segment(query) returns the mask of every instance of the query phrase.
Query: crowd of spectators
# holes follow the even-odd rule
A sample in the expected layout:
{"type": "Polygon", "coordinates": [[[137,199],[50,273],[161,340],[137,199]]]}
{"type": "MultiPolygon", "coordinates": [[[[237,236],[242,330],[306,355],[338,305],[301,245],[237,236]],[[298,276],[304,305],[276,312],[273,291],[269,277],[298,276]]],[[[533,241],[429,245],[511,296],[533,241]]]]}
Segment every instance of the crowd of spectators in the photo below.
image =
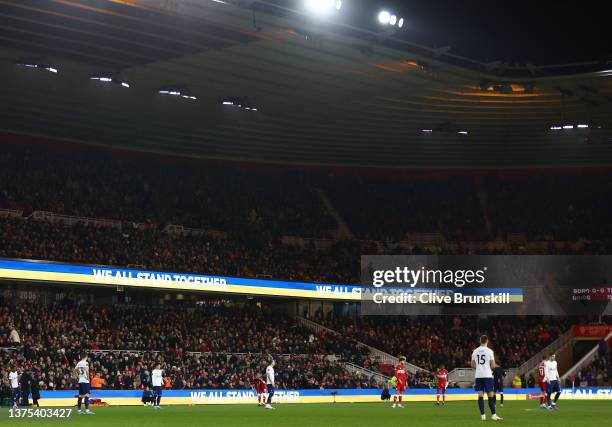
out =
{"type": "Polygon", "coordinates": [[[359,256],[358,246],[340,242],[325,250],[319,251],[310,246],[305,247],[280,245],[277,241],[259,241],[236,235],[219,238],[203,235],[173,234],[151,227],[137,228],[126,226],[121,229],[83,225],[65,226],[61,224],[33,220],[0,218],[0,258],[22,258],[117,266],[137,266],[144,269],[248,277],[257,277],[316,282],[330,282],[351,283],[357,280],[359,256]]]}
{"type": "Polygon", "coordinates": [[[152,308],[142,305],[93,305],[67,299],[50,305],[8,304],[0,306],[0,338],[3,378],[7,376],[9,367],[14,364],[36,376],[43,389],[70,389],[75,387],[74,366],[83,352],[90,354],[92,370],[104,387],[125,389],[139,388],[149,382],[146,378],[156,362],[161,362],[169,377],[168,388],[250,388],[254,377],[262,374],[271,357],[285,355],[278,358],[279,385],[288,388],[317,388],[364,387],[372,384],[372,379],[346,371],[341,362],[350,361],[362,365],[367,358],[367,349],[358,346],[354,339],[313,333],[283,314],[256,307],[230,306],[223,304],[187,308],[181,307],[152,308]]]}
{"type": "Polygon", "coordinates": [[[611,240],[612,227],[609,223],[610,207],[606,200],[612,199],[612,180],[609,173],[534,172],[516,176],[493,173],[412,175],[401,172],[387,171],[383,173],[326,171],[256,165],[247,166],[83,150],[57,151],[46,146],[7,145],[0,155],[0,208],[11,208],[29,212],[39,210],[62,214],[110,219],[159,225],[172,224],[240,233],[258,240],[266,240],[284,235],[323,237],[332,235],[339,225],[325,202],[324,194],[360,240],[402,241],[408,232],[440,232],[447,240],[474,241],[493,239],[506,233],[525,233],[532,239],[580,240],[611,240]]]}
{"type": "Polygon", "coordinates": [[[74,150],[58,152],[42,146],[8,145],[0,153],[0,208],[11,208],[29,212],[39,210],[61,214],[159,224],[178,224],[189,227],[253,233],[269,236],[285,234],[305,236],[325,236],[327,231],[335,228],[335,222],[327,212],[315,188],[309,183],[308,176],[298,172],[283,170],[270,170],[270,166],[254,169],[227,164],[202,163],[185,159],[166,159],[150,156],[129,156],[106,152],[74,150]]]}
{"type": "Polygon", "coordinates": [[[587,366],[581,369],[576,377],[577,385],[582,386],[612,386],[612,353],[608,347],[608,343],[602,338],[599,343],[597,352],[592,362],[587,366]]]}
{"type": "Polygon", "coordinates": [[[477,316],[423,316],[415,317],[401,316],[373,316],[356,319],[344,318],[319,319],[324,325],[356,340],[396,356],[407,355],[410,362],[431,372],[442,365],[449,367],[465,367],[470,366],[471,353],[481,335],[486,334],[490,337],[491,345],[501,366],[506,368],[519,366],[570,328],[571,318],[553,318],[537,316],[514,317],[504,316],[481,318],[477,316]]]}

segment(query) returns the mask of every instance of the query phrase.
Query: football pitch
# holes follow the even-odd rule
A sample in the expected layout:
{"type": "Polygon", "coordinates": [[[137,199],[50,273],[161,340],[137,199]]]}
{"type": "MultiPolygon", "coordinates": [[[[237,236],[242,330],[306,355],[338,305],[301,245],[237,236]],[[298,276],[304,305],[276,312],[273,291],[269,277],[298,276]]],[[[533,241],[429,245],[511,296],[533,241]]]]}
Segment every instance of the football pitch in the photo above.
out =
{"type": "Polygon", "coordinates": [[[238,405],[170,406],[155,411],[152,407],[110,407],[94,408],[96,415],[75,415],[71,420],[8,420],[4,412],[0,425],[23,426],[52,426],[67,422],[69,426],[152,427],[190,426],[267,427],[306,427],[329,426],[337,427],[366,426],[370,427],[411,425],[418,426],[454,427],[501,423],[510,426],[569,426],[573,427],[610,425],[612,418],[612,405],[610,401],[574,401],[560,402],[559,411],[553,412],[538,409],[537,402],[509,401],[504,408],[499,408],[498,413],[505,420],[496,422],[489,419],[485,422],[481,421],[476,402],[450,402],[444,407],[437,407],[431,403],[407,403],[404,408],[392,409],[389,404],[381,403],[339,404],[278,404],[275,410],[267,410],[256,406],[238,405]]]}

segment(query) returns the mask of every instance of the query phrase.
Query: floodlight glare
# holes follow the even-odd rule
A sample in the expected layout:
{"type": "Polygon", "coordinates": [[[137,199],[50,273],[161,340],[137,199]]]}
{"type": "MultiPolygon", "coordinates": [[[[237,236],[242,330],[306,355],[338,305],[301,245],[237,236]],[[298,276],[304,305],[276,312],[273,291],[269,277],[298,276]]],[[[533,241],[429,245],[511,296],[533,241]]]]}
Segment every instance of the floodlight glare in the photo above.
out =
{"type": "Polygon", "coordinates": [[[330,12],[335,9],[337,11],[341,10],[342,4],[342,0],[306,0],[306,8],[312,12],[319,15],[325,14],[330,12]]]}
{"type": "Polygon", "coordinates": [[[402,28],[404,24],[404,19],[402,18],[400,18],[397,25],[398,25],[399,28],[402,28]]]}
{"type": "Polygon", "coordinates": [[[378,19],[381,24],[389,24],[390,20],[391,17],[389,12],[387,11],[381,11],[378,16],[378,19]]]}
{"type": "Polygon", "coordinates": [[[397,19],[396,15],[391,15],[389,20],[389,24],[393,26],[397,23],[397,19]]]}

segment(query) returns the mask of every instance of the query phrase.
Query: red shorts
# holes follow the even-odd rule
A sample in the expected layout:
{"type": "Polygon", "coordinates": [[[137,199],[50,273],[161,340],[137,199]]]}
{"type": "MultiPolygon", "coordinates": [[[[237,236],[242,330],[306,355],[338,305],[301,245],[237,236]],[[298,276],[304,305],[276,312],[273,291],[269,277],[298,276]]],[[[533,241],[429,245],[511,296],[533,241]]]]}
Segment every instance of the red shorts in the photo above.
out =
{"type": "Polygon", "coordinates": [[[438,392],[443,391],[445,392],[446,388],[447,388],[447,384],[444,382],[438,382],[437,385],[437,390],[438,392]]]}
{"type": "Polygon", "coordinates": [[[257,394],[262,394],[266,392],[266,387],[264,386],[259,386],[261,387],[256,387],[256,390],[257,394]]]}
{"type": "Polygon", "coordinates": [[[539,387],[542,393],[547,391],[547,385],[545,381],[544,380],[540,380],[538,383],[539,387]]]}
{"type": "Polygon", "coordinates": [[[406,383],[398,382],[396,386],[396,392],[399,394],[403,393],[406,389],[407,388],[406,383]]]}

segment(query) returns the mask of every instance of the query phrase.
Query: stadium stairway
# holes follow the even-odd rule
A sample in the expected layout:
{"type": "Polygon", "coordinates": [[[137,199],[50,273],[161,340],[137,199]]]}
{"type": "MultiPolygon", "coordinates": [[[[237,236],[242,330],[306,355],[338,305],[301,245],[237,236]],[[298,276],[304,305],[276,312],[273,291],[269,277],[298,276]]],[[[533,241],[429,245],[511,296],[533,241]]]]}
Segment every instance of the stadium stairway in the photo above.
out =
{"type": "MultiPolygon", "coordinates": [[[[595,358],[598,353],[599,341],[597,341],[593,348],[561,376],[562,383],[564,383],[567,378],[578,374],[582,368],[590,364],[595,358]]],[[[604,339],[609,343],[612,338],[612,331],[604,339]]]]}
{"type": "MultiPolygon", "coordinates": [[[[553,353],[557,354],[558,359],[564,359],[563,354],[569,351],[571,353],[575,340],[572,328],[564,333],[546,347],[537,353],[517,368],[512,368],[508,369],[506,379],[507,385],[510,385],[511,381],[516,375],[523,376],[527,376],[538,368],[538,366],[544,356],[547,356],[553,353]]],[[[560,369],[562,367],[560,361],[560,369]]]]}
{"type": "MultiPolygon", "coordinates": [[[[507,369],[507,374],[505,380],[505,386],[511,386],[512,380],[516,375],[523,376],[527,376],[538,368],[543,356],[547,356],[553,353],[557,354],[560,371],[562,371],[563,367],[571,356],[572,349],[575,342],[572,328],[558,338],[528,360],[518,367],[507,369]]],[[[449,383],[454,383],[461,387],[471,387],[474,380],[474,368],[455,368],[449,374],[449,383]]]]}
{"type": "Polygon", "coordinates": [[[324,191],[318,188],[317,192],[321,201],[325,207],[327,211],[335,220],[338,226],[334,237],[337,239],[354,239],[355,237],[348,224],[342,217],[337,210],[331,201],[324,192],[324,191]]]}
{"type": "MultiPolygon", "coordinates": [[[[368,349],[370,359],[379,363],[394,366],[400,362],[398,358],[364,343],[357,341],[358,345],[368,349]]],[[[343,335],[336,331],[311,320],[304,318],[300,316],[296,316],[296,322],[316,333],[320,333],[322,331],[326,333],[337,335],[343,335]]],[[[407,362],[406,365],[408,369],[414,372],[430,372],[425,369],[407,362]]],[[[364,368],[358,367],[360,368],[370,373],[374,372],[364,368]]],[[[348,371],[354,368],[350,366],[346,366],[348,371]]],[[[355,367],[359,366],[349,363],[355,367]]],[[[382,373],[381,376],[386,378],[382,373]]]]}
{"type": "Polygon", "coordinates": [[[389,381],[390,377],[387,376],[381,373],[370,370],[355,364],[351,362],[344,362],[344,366],[347,371],[351,373],[354,373],[362,375],[370,379],[374,379],[378,385],[382,387],[386,383],[389,381]]]}

